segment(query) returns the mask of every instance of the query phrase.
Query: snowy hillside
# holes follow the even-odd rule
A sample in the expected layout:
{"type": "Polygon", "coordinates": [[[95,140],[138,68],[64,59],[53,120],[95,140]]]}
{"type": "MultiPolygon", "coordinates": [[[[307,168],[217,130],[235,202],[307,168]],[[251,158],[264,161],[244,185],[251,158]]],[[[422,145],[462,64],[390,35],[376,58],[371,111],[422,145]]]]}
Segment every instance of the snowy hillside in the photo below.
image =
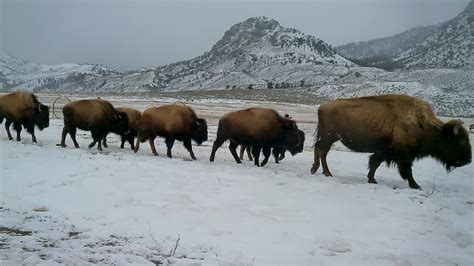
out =
{"type": "Polygon", "coordinates": [[[269,82],[285,86],[289,84],[320,84],[334,80],[349,67],[357,66],[336,53],[329,44],[313,36],[306,35],[296,29],[284,28],[275,20],[264,17],[253,17],[231,27],[209,52],[193,59],[154,68],[146,68],[126,73],[119,73],[110,70],[100,74],[89,65],[67,65],[68,68],[37,65],[14,59],[4,53],[0,54],[1,70],[0,75],[4,89],[14,89],[19,88],[33,90],[106,91],[187,90],[198,89],[221,88],[228,86],[247,86],[251,84],[266,87],[269,82]],[[20,69],[24,68],[20,71],[10,71],[10,68],[20,69]]]}
{"type": "Polygon", "coordinates": [[[268,82],[277,83],[298,83],[302,81],[308,83],[314,83],[313,79],[325,79],[330,80],[332,76],[337,76],[347,67],[355,66],[354,64],[336,53],[329,44],[313,36],[306,35],[298,30],[282,27],[276,20],[263,17],[253,17],[231,27],[218,42],[214,45],[210,51],[199,57],[186,61],[160,67],[156,69],[157,78],[156,83],[159,88],[184,88],[191,89],[214,88],[245,84],[256,84],[266,86],[268,82]]]}
{"type": "Polygon", "coordinates": [[[417,27],[395,35],[390,37],[355,43],[348,44],[336,47],[337,51],[348,58],[354,59],[354,62],[365,66],[380,67],[386,69],[415,68],[415,69],[434,68],[474,68],[473,36],[474,20],[474,1],[471,1],[465,9],[457,16],[451,20],[437,25],[422,27],[417,27]]]}
{"type": "MultiPolygon", "coordinates": [[[[217,104],[208,103],[191,105],[198,113],[209,120],[210,139],[201,146],[194,148],[198,161],[190,161],[188,152],[177,142],[173,149],[174,159],[164,158],[165,145],[161,139],[156,143],[160,157],[152,156],[148,145],[144,144],[136,155],[128,148],[120,150],[118,136],[109,135],[109,147],[100,153],[86,148],[90,140],[89,132],[77,131],[80,149],[55,147],[60,138],[62,120],[52,120],[49,128],[37,133],[38,145],[32,144],[30,137],[23,133],[23,142],[8,141],[4,130],[0,130],[0,218],[0,259],[12,265],[94,264],[135,265],[432,265],[471,265],[473,260],[473,214],[474,198],[472,176],[474,164],[459,168],[448,174],[441,165],[431,158],[415,162],[412,172],[424,191],[409,189],[406,181],[402,180],[395,169],[381,166],[376,174],[379,184],[367,184],[367,154],[352,153],[335,146],[328,156],[328,162],[334,174],[333,178],[309,173],[312,162],[311,135],[314,131],[316,106],[274,105],[277,110],[296,114],[296,119],[308,136],[304,152],[294,157],[288,155],[279,165],[272,162],[261,169],[246,161],[239,166],[235,163],[225,144],[218,150],[214,164],[208,161],[216,130],[216,118],[229,109],[244,108],[256,103],[240,102],[217,104]]],[[[132,106],[143,111],[150,103],[148,99],[144,100],[115,97],[113,103],[118,106],[132,106]]]]}

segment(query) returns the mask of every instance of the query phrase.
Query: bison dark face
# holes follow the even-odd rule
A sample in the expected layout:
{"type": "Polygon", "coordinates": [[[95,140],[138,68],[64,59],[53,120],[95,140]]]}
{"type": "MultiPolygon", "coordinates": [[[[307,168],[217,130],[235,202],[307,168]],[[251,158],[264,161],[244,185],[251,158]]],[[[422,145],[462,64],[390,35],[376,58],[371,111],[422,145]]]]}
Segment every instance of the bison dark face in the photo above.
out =
{"type": "Polygon", "coordinates": [[[297,129],[295,130],[291,130],[286,136],[284,141],[285,143],[285,147],[292,155],[293,156],[297,154],[297,153],[301,153],[303,150],[305,138],[305,135],[303,131],[297,129]]]}
{"type": "Polygon", "coordinates": [[[49,107],[45,105],[41,104],[40,103],[36,111],[34,122],[37,127],[41,130],[42,130],[45,128],[49,127],[49,107]]]}
{"type": "Polygon", "coordinates": [[[208,140],[208,134],[207,123],[205,119],[199,118],[198,118],[194,126],[193,126],[191,138],[199,145],[201,145],[203,142],[208,140]]]}
{"type": "Polygon", "coordinates": [[[126,135],[130,133],[129,127],[128,126],[129,122],[127,114],[123,112],[118,112],[115,116],[112,126],[112,130],[111,131],[117,134],[122,135],[126,135]]]}
{"type": "Polygon", "coordinates": [[[458,120],[451,120],[444,125],[441,130],[441,135],[442,139],[439,148],[438,156],[436,156],[445,166],[448,171],[452,170],[454,168],[463,166],[471,163],[472,159],[472,155],[471,148],[469,140],[469,135],[466,129],[462,126],[462,122],[458,120]]]}

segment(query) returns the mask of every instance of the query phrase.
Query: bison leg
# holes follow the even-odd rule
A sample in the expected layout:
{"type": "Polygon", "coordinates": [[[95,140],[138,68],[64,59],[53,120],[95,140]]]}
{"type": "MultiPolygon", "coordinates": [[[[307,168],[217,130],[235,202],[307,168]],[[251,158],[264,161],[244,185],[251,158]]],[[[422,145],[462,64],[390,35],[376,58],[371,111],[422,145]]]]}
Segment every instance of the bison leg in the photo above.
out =
{"type": "Polygon", "coordinates": [[[261,147],[252,147],[252,151],[254,158],[254,164],[258,167],[260,167],[259,158],[261,150],[261,147]]]}
{"type": "MultiPolygon", "coordinates": [[[[166,138],[165,140],[167,147],[167,156],[168,158],[172,158],[171,150],[174,144],[175,140],[176,139],[170,138],[166,138]]],[[[184,140],[183,143],[186,148],[186,150],[187,148],[189,152],[189,150],[186,146],[184,140]]],[[[191,157],[193,157],[194,154],[193,153],[191,157]]]]}
{"type": "Polygon", "coordinates": [[[91,130],[91,134],[93,139],[93,142],[88,146],[89,148],[90,149],[96,145],[97,142],[99,152],[100,151],[102,151],[101,141],[103,140],[104,136],[100,131],[96,130],[91,130]]]}
{"type": "MultiPolygon", "coordinates": [[[[121,135],[121,143],[120,148],[123,149],[124,147],[125,142],[126,140],[125,136],[121,135]]],[[[132,146],[133,147],[133,144],[131,144],[132,146]]],[[[131,149],[133,150],[133,148],[131,149]]]]}
{"type": "Polygon", "coordinates": [[[13,138],[10,131],[10,126],[12,123],[12,121],[7,119],[5,125],[5,129],[7,133],[8,139],[10,140],[14,139],[13,138]]]}
{"type": "MultiPolygon", "coordinates": [[[[130,135],[126,137],[128,138],[126,138],[130,145],[131,145],[131,149],[134,150],[135,146],[134,148],[134,135],[130,134],[128,134],[130,135]]],[[[122,148],[125,146],[123,145],[124,143],[123,141],[121,147],[122,148]]]]}
{"type": "Polygon", "coordinates": [[[314,161],[311,170],[311,174],[312,174],[316,173],[320,165],[320,161],[319,142],[317,142],[314,147],[314,161]]]}
{"type": "Polygon", "coordinates": [[[271,148],[263,148],[263,151],[264,159],[261,164],[262,168],[267,163],[271,154],[271,148]]]}
{"type": "MultiPolygon", "coordinates": [[[[77,128],[75,127],[69,127],[68,131],[70,135],[70,136],[73,141],[75,148],[79,148],[79,146],[77,142],[76,137],[77,128]]],[[[65,134],[63,130],[64,137],[63,135],[63,139],[65,139],[66,133],[65,134]]]]}
{"type": "MultiPolygon", "coordinates": [[[[189,151],[190,155],[193,160],[196,160],[196,158],[192,149],[191,141],[189,138],[188,140],[184,140],[183,143],[184,147],[189,151]]],[[[171,148],[169,148],[169,151],[171,151],[171,148]]]]}
{"type": "Polygon", "coordinates": [[[398,165],[398,169],[401,176],[404,180],[408,180],[409,184],[409,187],[413,189],[417,189],[421,190],[421,187],[417,184],[413,178],[412,173],[412,163],[410,162],[399,162],[398,165]]]}
{"type": "Polygon", "coordinates": [[[138,150],[140,145],[141,140],[142,140],[140,136],[140,134],[138,131],[137,135],[135,147],[133,149],[135,154],[136,153],[137,153],[138,150]]]}
{"type": "Polygon", "coordinates": [[[253,161],[252,155],[251,152],[251,148],[252,147],[248,146],[247,145],[246,150],[249,161],[253,161]]]}
{"type": "Polygon", "coordinates": [[[34,131],[34,126],[30,131],[30,132],[32,136],[32,141],[33,143],[37,143],[37,141],[34,131]]]}
{"type": "Polygon", "coordinates": [[[328,177],[332,176],[331,172],[330,172],[328,167],[326,158],[328,153],[329,149],[321,152],[321,161],[323,170],[323,174],[328,177]]]}
{"type": "Polygon", "coordinates": [[[241,164],[242,163],[238,156],[236,151],[238,144],[239,143],[234,142],[231,140],[229,147],[229,149],[237,164],[241,164]]]}
{"type": "Polygon", "coordinates": [[[245,149],[246,151],[246,147],[245,145],[241,145],[240,149],[240,153],[239,156],[240,160],[243,160],[245,149]]]}
{"type": "Polygon", "coordinates": [[[106,133],[103,137],[102,142],[102,146],[103,144],[104,148],[108,148],[107,141],[106,137],[107,137],[106,133]]]}
{"type": "Polygon", "coordinates": [[[17,141],[21,141],[20,134],[22,130],[22,125],[20,123],[14,122],[13,124],[13,128],[15,129],[17,133],[17,137],[16,139],[17,141]]]}
{"type": "MultiPolygon", "coordinates": [[[[150,149],[151,147],[152,153],[156,156],[158,156],[158,154],[155,147],[154,141],[156,137],[154,136],[150,136],[149,139],[150,149]]],[[[138,149],[138,144],[137,147],[138,149]]]]}
{"type": "Polygon", "coordinates": [[[215,154],[218,148],[224,143],[226,139],[221,137],[220,138],[219,130],[217,136],[217,137],[213,144],[212,152],[211,153],[210,158],[210,162],[213,162],[215,158],[215,154]]]}
{"type": "Polygon", "coordinates": [[[369,171],[367,176],[368,178],[368,183],[372,183],[377,184],[377,183],[374,177],[375,173],[377,169],[384,160],[384,159],[381,155],[377,154],[374,154],[370,156],[369,161],[369,171]]]}

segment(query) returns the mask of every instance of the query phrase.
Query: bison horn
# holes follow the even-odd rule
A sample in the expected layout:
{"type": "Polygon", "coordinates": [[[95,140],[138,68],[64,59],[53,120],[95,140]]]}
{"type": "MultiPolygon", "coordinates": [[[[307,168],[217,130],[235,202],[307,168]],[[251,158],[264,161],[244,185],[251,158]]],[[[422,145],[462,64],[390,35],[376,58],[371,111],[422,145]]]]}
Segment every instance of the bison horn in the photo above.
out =
{"type": "Polygon", "coordinates": [[[459,130],[462,126],[463,122],[460,120],[459,119],[455,126],[453,132],[454,130],[454,135],[457,135],[459,131],[459,130]]]}
{"type": "Polygon", "coordinates": [[[38,105],[38,112],[41,113],[41,105],[38,105]]]}

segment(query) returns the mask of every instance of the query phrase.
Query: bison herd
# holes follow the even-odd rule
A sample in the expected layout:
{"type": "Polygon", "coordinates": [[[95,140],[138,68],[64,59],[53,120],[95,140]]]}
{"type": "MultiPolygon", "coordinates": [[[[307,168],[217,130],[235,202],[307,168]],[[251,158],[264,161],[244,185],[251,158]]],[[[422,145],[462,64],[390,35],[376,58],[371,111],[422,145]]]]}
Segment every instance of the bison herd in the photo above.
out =
{"type": "MultiPolygon", "coordinates": [[[[421,189],[412,176],[412,165],[415,160],[429,156],[434,158],[443,164],[448,171],[469,164],[472,158],[468,131],[463,127],[461,120],[451,120],[445,123],[437,118],[427,102],[405,95],[383,95],[346,99],[338,99],[321,104],[317,112],[318,121],[314,146],[314,161],[310,172],[314,174],[322,164],[322,171],[325,176],[332,176],[326,160],[327,155],[333,143],[339,141],[353,151],[370,153],[367,178],[369,183],[376,183],[375,172],[382,162],[396,165],[402,178],[408,181],[410,188],[421,189]]],[[[167,148],[167,157],[172,158],[171,150],[176,140],[181,141],[193,160],[196,160],[191,144],[192,140],[199,145],[208,140],[208,129],[206,120],[198,117],[189,106],[174,104],[148,108],[142,114],[136,110],[128,108],[115,108],[110,102],[100,99],[78,100],[67,104],[63,108],[64,125],[59,146],[66,147],[66,137],[68,133],[76,149],[80,147],[76,140],[76,129],[91,131],[92,141],[88,147],[107,148],[107,134],[114,133],[121,137],[121,149],[127,141],[136,154],[139,149],[140,143],[148,140],[152,153],[158,155],[154,142],[156,137],[164,137],[167,148]]],[[[227,113],[219,120],[216,138],[213,144],[210,159],[213,163],[218,148],[229,139],[229,150],[236,162],[240,164],[245,151],[256,166],[264,166],[273,152],[276,164],[283,159],[286,151],[294,155],[303,151],[305,135],[298,127],[295,121],[287,115],[282,117],[275,110],[264,108],[250,108],[227,113]],[[241,145],[240,158],[237,154],[237,148],[241,145]],[[264,157],[261,163],[259,159],[261,152],[264,157]]],[[[20,141],[20,133],[23,126],[32,136],[32,141],[37,142],[34,131],[35,125],[41,130],[49,126],[49,107],[40,103],[34,94],[25,92],[16,92],[0,96],[0,123],[6,120],[5,127],[9,141],[13,139],[10,130],[11,123],[18,134],[16,140],[20,141]]]]}

